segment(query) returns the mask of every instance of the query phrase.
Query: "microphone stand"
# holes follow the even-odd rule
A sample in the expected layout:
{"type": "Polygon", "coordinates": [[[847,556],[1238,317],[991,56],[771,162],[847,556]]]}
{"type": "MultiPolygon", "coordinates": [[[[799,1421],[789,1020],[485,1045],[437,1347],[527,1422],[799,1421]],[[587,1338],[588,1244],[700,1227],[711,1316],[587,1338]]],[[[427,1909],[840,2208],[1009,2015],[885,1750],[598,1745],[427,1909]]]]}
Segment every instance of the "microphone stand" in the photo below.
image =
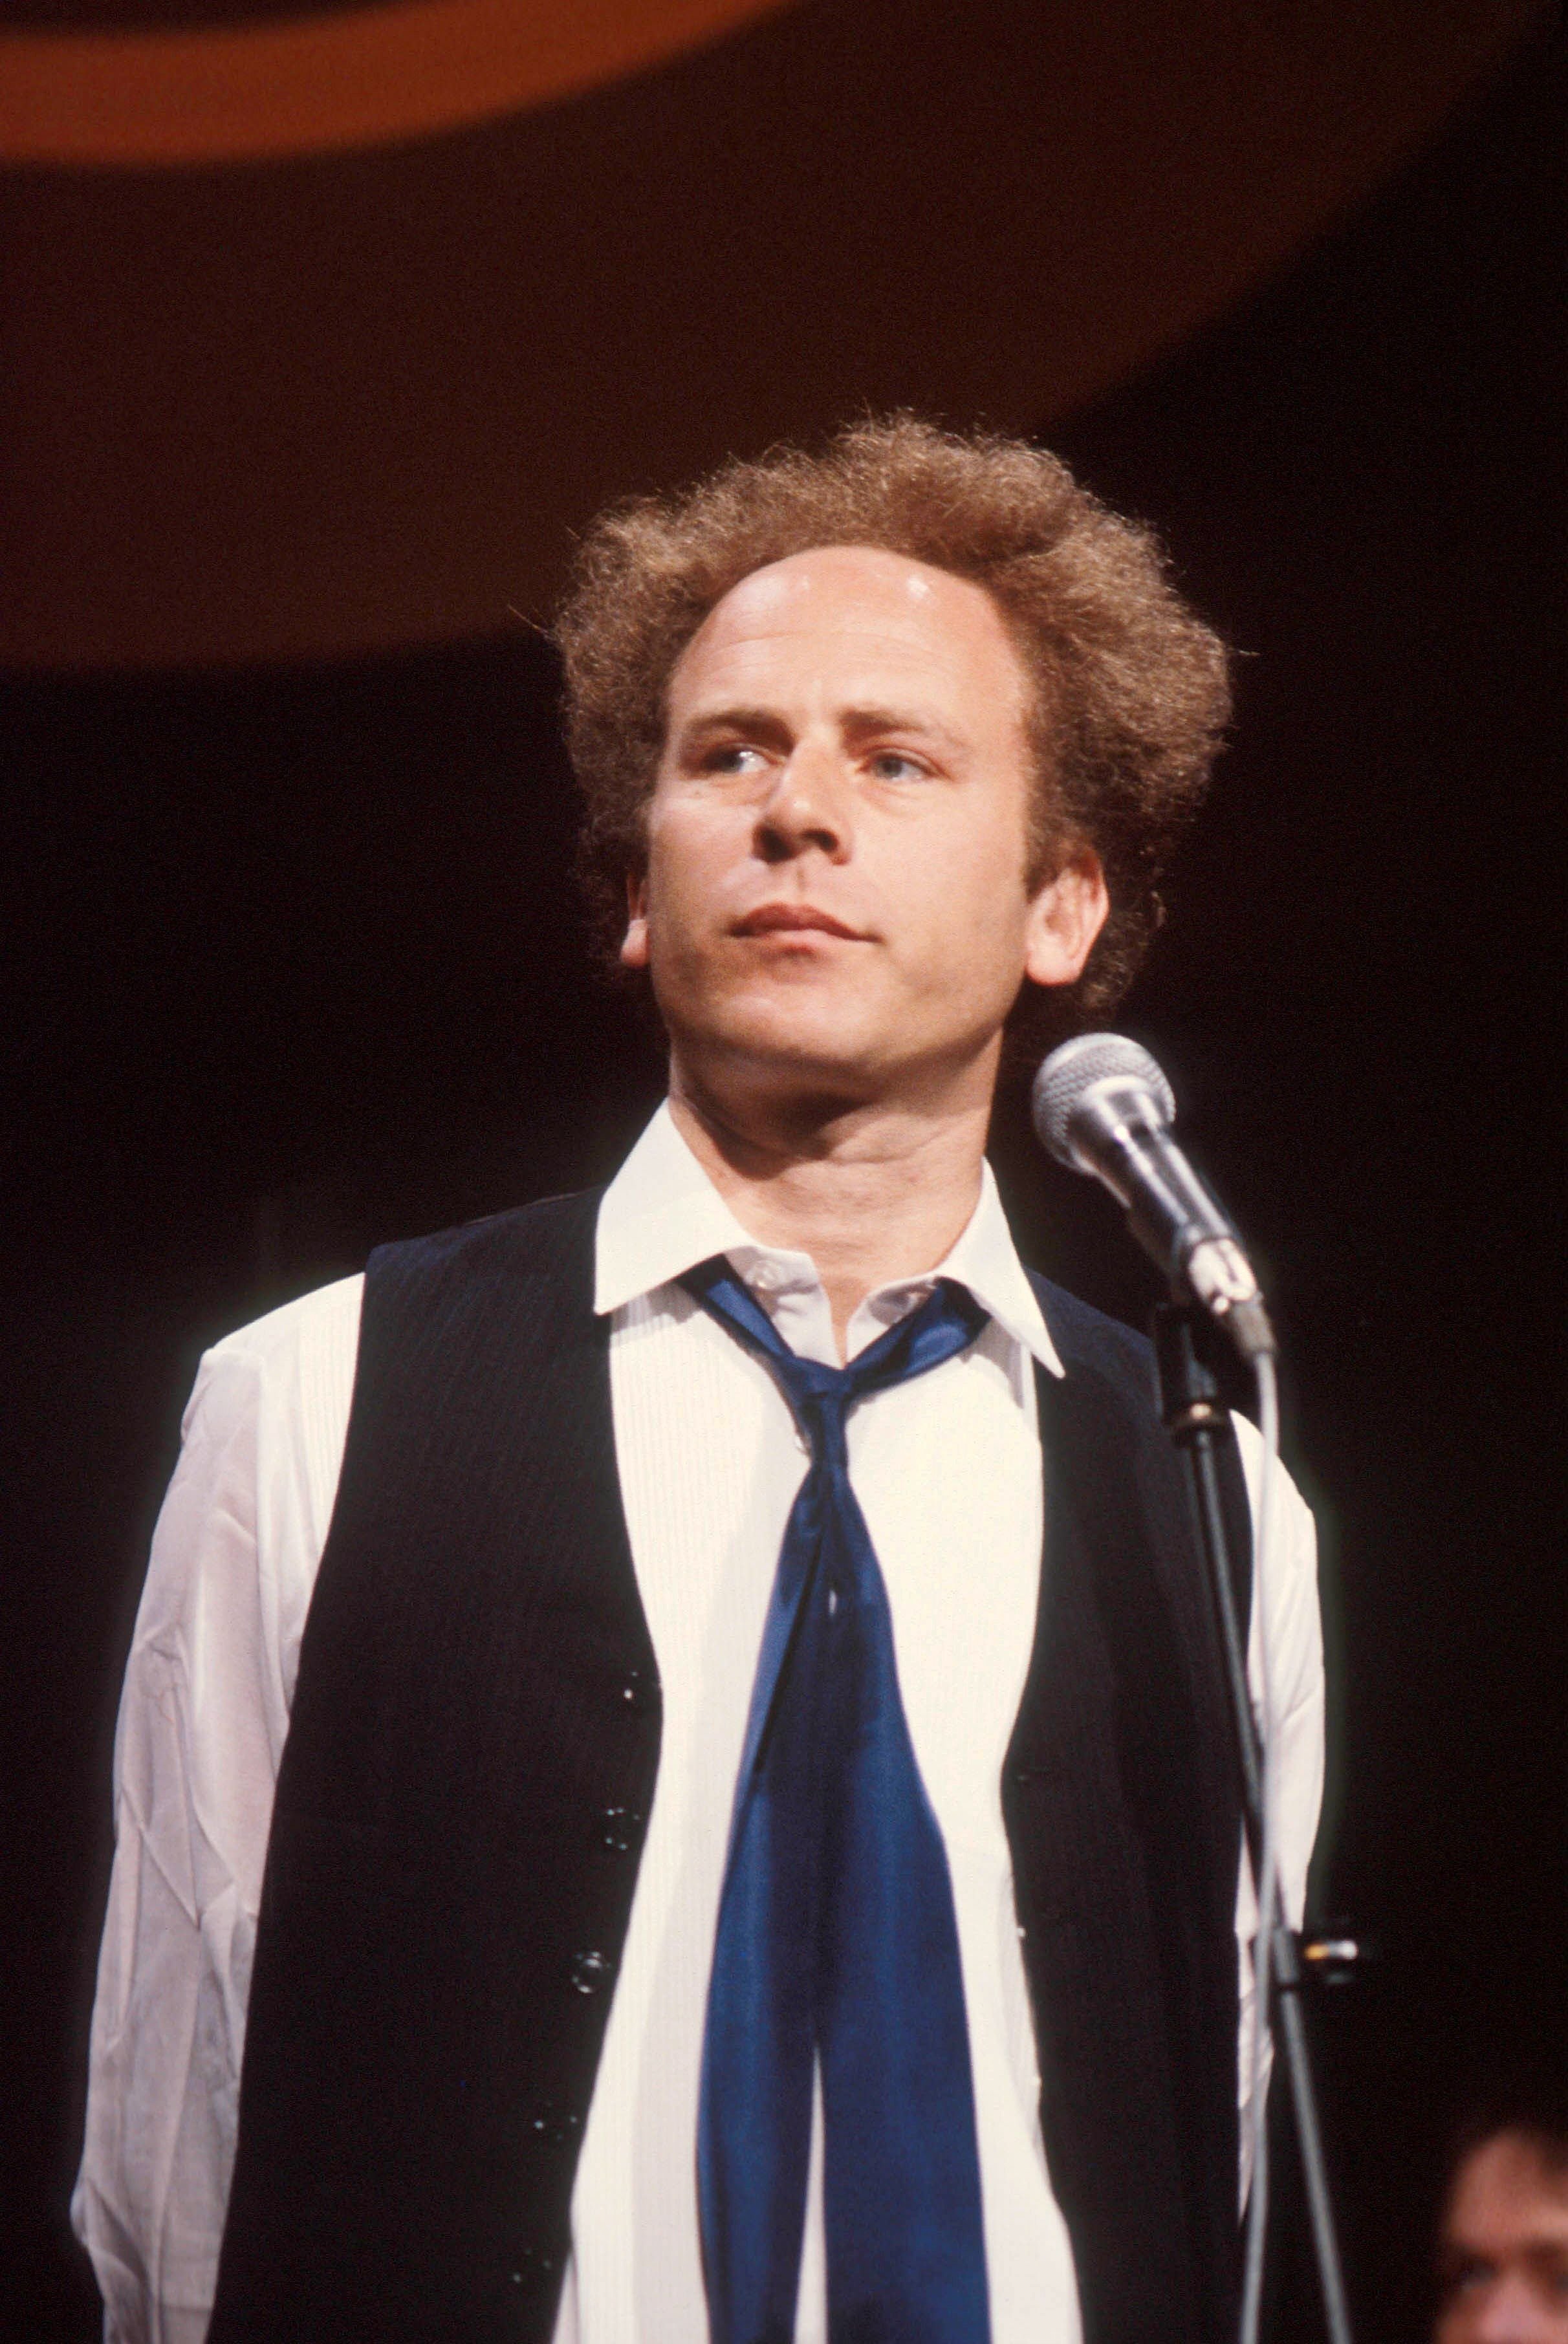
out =
{"type": "MultiPolygon", "coordinates": [[[[1245,1835],[1255,1882],[1262,1882],[1263,1760],[1248,1684],[1246,1649],[1217,1460],[1218,1445],[1229,1422],[1218,1379],[1201,1358],[1202,1339],[1212,1335],[1213,1320],[1199,1304],[1173,1302],[1158,1308],[1153,1318],[1161,1418],[1184,1462],[1200,1538],[1222,1656],[1239,1764],[1245,1835]]],[[[1268,1927],[1282,2041],[1327,2329],[1331,2344],[1352,2344],[1301,2006],[1304,1979],[1300,1949],[1276,1879],[1272,1914],[1259,1916],[1259,1930],[1268,1927]]],[[[1265,2025],[1269,2013],[1259,2006],[1256,2024],[1265,2025]]]]}

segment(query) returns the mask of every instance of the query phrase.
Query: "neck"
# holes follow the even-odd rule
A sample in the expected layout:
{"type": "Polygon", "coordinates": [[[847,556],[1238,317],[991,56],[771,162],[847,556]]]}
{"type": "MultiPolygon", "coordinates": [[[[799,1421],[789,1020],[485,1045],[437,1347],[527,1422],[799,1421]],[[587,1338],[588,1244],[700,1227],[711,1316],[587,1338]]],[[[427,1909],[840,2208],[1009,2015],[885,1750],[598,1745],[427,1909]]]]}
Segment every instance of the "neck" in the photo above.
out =
{"type": "Polygon", "coordinates": [[[758,1242],[810,1254],[827,1293],[841,1359],[845,1353],[848,1321],[869,1292],[894,1279],[918,1275],[939,1265],[966,1227],[977,1201],[995,1072],[989,1064],[935,1098],[824,1102],[715,1090],[682,1066],[678,1056],[672,1060],[670,1107],[677,1127],[740,1222],[758,1242]]]}

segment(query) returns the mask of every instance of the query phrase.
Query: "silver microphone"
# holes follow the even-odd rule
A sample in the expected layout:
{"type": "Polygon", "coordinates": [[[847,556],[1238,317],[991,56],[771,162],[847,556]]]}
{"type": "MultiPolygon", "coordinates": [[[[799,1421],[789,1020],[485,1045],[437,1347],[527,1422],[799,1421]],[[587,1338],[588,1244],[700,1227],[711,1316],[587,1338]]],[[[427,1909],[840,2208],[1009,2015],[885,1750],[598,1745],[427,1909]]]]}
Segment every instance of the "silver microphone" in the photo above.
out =
{"type": "Polygon", "coordinates": [[[1185,1290],[1227,1325],[1243,1356],[1250,1359],[1277,1349],[1256,1278],[1233,1228],[1174,1139],[1175,1100],[1168,1081],[1153,1057],[1138,1045],[1118,1034],[1088,1034],[1068,1040],[1047,1057],[1034,1078],[1031,1101],[1035,1128],[1043,1147],[1061,1163],[1098,1178],[1126,1207],[1133,1232],[1178,1291],[1185,1290]]]}

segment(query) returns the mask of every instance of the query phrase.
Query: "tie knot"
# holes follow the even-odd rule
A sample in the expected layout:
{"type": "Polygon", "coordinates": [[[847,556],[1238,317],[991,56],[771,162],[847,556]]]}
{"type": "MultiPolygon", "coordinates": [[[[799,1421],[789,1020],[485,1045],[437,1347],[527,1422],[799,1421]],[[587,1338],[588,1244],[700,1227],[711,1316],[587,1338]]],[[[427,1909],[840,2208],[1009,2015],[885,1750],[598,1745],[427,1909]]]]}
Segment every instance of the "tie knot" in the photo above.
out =
{"type": "Polygon", "coordinates": [[[814,1459],[820,1463],[846,1465],[845,1420],[854,1393],[846,1371],[828,1370],[835,1381],[826,1387],[803,1383],[798,1385],[783,1363],[774,1362],[774,1369],[814,1459]]]}
{"type": "Polygon", "coordinates": [[[841,1369],[804,1359],[793,1351],[722,1257],[691,1271],[682,1282],[709,1313],[767,1361],[818,1464],[844,1465],[845,1420],[850,1407],[865,1393],[903,1382],[931,1369],[971,1344],[986,1322],[987,1313],[966,1289],[942,1278],[924,1302],[841,1369]]]}

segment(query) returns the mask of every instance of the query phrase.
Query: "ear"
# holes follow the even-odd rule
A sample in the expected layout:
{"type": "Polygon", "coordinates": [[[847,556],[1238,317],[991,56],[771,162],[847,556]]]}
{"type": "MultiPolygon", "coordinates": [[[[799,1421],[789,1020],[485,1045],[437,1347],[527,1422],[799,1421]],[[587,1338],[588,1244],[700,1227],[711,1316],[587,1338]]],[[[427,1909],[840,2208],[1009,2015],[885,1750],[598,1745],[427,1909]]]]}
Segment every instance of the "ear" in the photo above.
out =
{"type": "Polygon", "coordinates": [[[1077,980],[1110,909],[1102,864],[1093,850],[1086,844],[1070,849],[1053,877],[1043,884],[1030,902],[1027,919],[1025,975],[1041,985],[1067,985],[1077,980]]]}
{"type": "Polygon", "coordinates": [[[627,872],[626,880],[628,922],[619,955],[623,965],[631,969],[645,969],[649,964],[649,954],[646,909],[647,898],[646,876],[627,872]]]}

